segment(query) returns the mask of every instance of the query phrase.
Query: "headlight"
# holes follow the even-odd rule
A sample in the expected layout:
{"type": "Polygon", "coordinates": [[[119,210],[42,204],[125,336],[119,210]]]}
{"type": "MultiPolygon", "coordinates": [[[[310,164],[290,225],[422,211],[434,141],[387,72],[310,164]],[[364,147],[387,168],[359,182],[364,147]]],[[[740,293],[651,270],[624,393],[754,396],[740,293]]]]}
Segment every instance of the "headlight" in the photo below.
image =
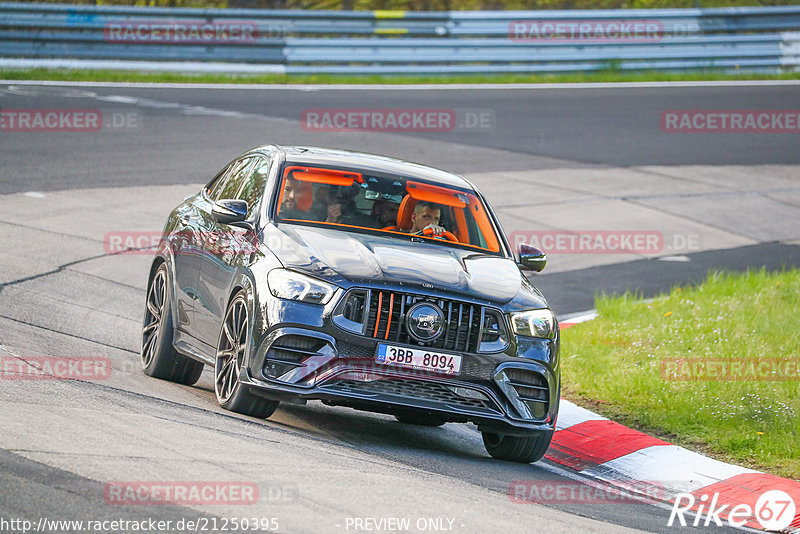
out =
{"type": "Polygon", "coordinates": [[[337,287],[332,285],[296,272],[291,271],[284,269],[275,269],[270,271],[267,278],[270,291],[273,296],[284,299],[293,300],[316,304],[325,304],[329,302],[337,287]]]}
{"type": "Polygon", "coordinates": [[[538,309],[529,311],[511,314],[511,319],[514,331],[518,335],[552,339],[555,335],[555,319],[552,313],[549,309],[538,309]]]}

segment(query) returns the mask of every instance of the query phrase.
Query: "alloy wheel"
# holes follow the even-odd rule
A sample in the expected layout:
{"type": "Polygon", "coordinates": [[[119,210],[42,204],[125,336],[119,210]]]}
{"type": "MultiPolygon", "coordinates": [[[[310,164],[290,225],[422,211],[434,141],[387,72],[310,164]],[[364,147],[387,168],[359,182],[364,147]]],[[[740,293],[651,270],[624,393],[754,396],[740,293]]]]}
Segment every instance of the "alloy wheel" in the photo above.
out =
{"type": "Polygon", "coordinates": [[[152,281],[147,295],[145,316],[142,334],[142,347],[141,358],[143,368],[147,368],[151,363],[155,354],[159,337],[164,311],[166,288],[166,277],[164,269],[160,268],[157,272],[152,281]]]}
{"type": "Polygon", "coordinates": [[[243,296],[238,296],[229,307],[224,321],[217,354],[215,369],[215,391],[220,404],[228,401],[234,393],[237,385],[239,374],[244,363],[244,357],[246,348],[248,321],[246,306],[243,296]]]}

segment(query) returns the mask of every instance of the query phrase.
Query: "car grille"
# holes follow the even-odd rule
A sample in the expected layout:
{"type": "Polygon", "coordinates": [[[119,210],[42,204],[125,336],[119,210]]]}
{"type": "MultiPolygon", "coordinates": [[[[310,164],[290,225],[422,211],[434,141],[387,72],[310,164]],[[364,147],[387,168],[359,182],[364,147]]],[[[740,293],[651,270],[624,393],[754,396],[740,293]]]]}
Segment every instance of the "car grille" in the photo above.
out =
{"type": "Polygon", "coordinates": [[[363,335],[376,339],[460,352],[479,352],[483,344],[498,344],[504,334],[502,317],[499,311],[487,307],[455,300],[398,292],[370,290],[353,290],[347,295],[341,308],[343,317],[352,322],[361,325],[363,335]],[[423,343],[410,336],[404,324],[406,311],[417,302],[430,302],[444,312],[444,330],[438,338],[431,342],[423,343]]]}
{"type": "Polygon", "coordinates": [[[383,379],[367,382],[352,380],[336,380],[325,385],[324,389],[333,389],[343,393],[362,394],[372,394],[393,395],[410,399],[418,399],[430,402],[437,402],[466,409],[485,411],[485,410],[498,411],[492,402],[461,397],[442,384],[430,381],[418,380],[408,380],[383,379]]]}

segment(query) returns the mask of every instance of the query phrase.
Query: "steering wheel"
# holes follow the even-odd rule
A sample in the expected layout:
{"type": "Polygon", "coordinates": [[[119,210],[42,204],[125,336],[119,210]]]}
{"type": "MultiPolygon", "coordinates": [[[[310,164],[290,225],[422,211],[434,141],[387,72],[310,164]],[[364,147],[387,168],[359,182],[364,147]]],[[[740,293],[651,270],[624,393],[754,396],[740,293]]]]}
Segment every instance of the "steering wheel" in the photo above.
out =
{"type": "Polygon", "coordinates": [[[457,243],[461,243],[460,242],[457,237],[452,233],[448,231],[445,231],[441,234],[434,236],[432,228],[425,228],[414,235],[423,235],[429,237],[433,237],[436,239],[444,238],[445,240],[457,243]]]}

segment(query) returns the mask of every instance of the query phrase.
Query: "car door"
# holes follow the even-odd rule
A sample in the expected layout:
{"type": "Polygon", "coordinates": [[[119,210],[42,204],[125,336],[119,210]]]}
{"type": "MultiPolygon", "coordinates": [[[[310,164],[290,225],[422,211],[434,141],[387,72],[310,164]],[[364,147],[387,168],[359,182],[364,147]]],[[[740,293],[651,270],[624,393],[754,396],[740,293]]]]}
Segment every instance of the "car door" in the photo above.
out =
{"type": "MultiPolygon", "coordinates": [[[[203,230],[207,243],[207,253],[202,256],[200,264],[199,293],[195,310],[197,337],[206,344],[215,347],[228,298],[227,292],[237,268],[249,261],[254,239],[253,231],[246,228],[216,222],[212,216],[213,203],[209,202],[201,211],[203,230]]],[[[249,200],[254,189],[261,188],[263,194],[262,168],[268,168],[267,158],[260,156],[252,156],[241,161],[213,200],[236,199],[249,200]]],[[[257,212],[248,201],[248,220],[254,219],[257,212]]]]}
{"type": "Polygon", "coordinates": [[[177,309],[177,328],[191,335],[194,329],[195,305],[199,280],[200,264],[199,258],[203,251],[202,227],[198,203],[203,202],[203,198],[212,194],[220,188],[233,165],[229,165],[218,173],[200,193],[186,199],[175,211],[176,219],[169,237],[173,253],[177,309]]]}

